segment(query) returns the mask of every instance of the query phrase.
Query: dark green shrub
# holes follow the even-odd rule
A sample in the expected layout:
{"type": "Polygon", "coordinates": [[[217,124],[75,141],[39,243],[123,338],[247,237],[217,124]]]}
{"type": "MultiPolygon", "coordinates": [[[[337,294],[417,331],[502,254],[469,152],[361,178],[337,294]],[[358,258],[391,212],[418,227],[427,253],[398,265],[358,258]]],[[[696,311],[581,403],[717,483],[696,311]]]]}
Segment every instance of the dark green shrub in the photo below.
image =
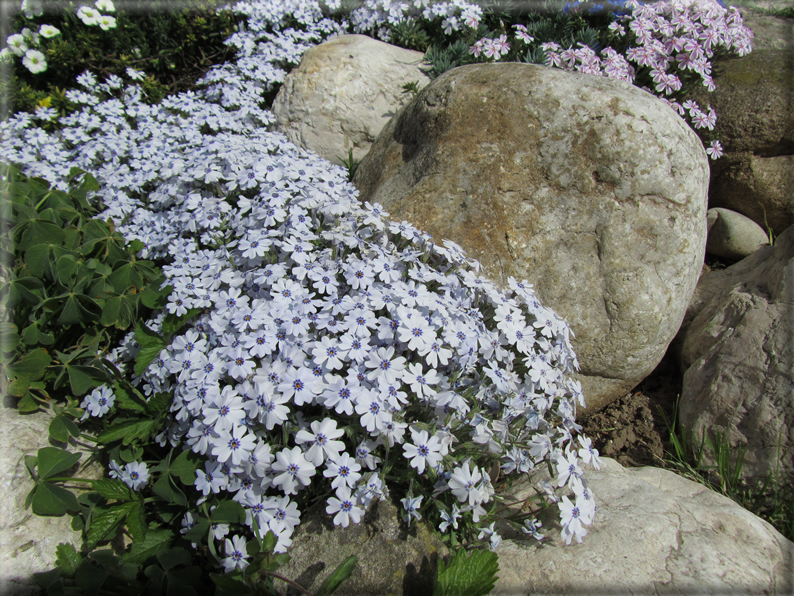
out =
{"type": "Polygon", "coordinates": [[[6,96],[6,108],[12,113],[35,110],[37,106],[51,107],[62,113],[67,113],[73,108],[65,98],[64,91],[76,87],[75,78],[86,70],[95,74],[101,80],[112,74],[129,80],[126,69],[130,67],[145,74],[143,85],[149,103],[158,103],[164,96],[196,88],[195,82],[212,66],[233,60],[236,49],[223,43],[245,18],[229,11],[215,12],[226,3],[221,0],[190,0],[176,4],[153,0],[124,4],[125,9],[107,13],[116,18],[116,27],[105,31],[96,25],[88,26],[75,13],[81,5],[94,6],[91,2],[63,1],[47,2],[41,15],[28,18],[21,12],[16,12],[10,20],[11,32],[19,32],[25,27],[37,32],[42,24],[49,24],[60,30],[60,34],[42,41],[48,66],[44,73],[32,74],[15,55],[8,62],[8,77],[0,86],[0,92],[6,96]]]}

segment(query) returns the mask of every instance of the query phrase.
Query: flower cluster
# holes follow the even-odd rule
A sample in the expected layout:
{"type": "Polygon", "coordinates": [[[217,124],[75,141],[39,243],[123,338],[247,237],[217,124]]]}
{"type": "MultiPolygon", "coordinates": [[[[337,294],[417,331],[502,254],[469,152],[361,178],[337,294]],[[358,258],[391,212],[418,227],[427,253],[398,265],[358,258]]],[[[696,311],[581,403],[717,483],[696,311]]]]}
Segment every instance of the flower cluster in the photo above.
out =
{"type": "MultiPolygon", "coordinates": [[[[28,28],[24,28],[20,33],[10,35],[6,40],[7,46],[0,53],[0,59],[9,59],[14,56],[21,57],[23,64],[30,72],[37,74],[47,70],[46,49],[43,40],[53,38],[61,33],[59,29],[47,24],[42,24],[37,32],[32,31],[28,28]]],[[[96,0],[96,8],[81,6],[77,11],[77,16],[87,25],[99,25],[101,29],[106,30],[116,27],[115,17],[100,14],[99,9],[111,12],[115,10],[112,0],[96,0]]],[[[27,0],[23,0],[21,8],[29,18],[43,14],[40,4],[35,7],[27,0]]]]}
{"type": "MultiPolygon", "coordinates": [[[[325,508],[337,526],[358,522],[371,501],[396,491],[402,498],[406,522],[420,518],[424,500],[438,508],[444,530],[457,527],[461,517],[484,526],[479,534],[495,548],[500,541],[492,516],[497,496],[489,472],[495,463],[505,474],[524,473],[550,461],[559,465],[558,487],[592,499],[572,445],[581,427],[575,423],[576,408],[584,403],[581,387],[571,376],[578,366],[568,325],[538,301],[530,284],[510,278],[510,291],[502,291],[480,275],[454,242],[438,243],[406,222],[392,222],[379,204],[360,204],[344,170],[300,149],[265,128],[272,116],[260,107],[262,93],[284,76],[278,67],[335,30],[313,3],[296,1],[293,14],[307,23],[307,32],[279,32],[283,3],[262,1],[239,6],[249,17],[249,27],[229,41],[241,48],[241,59],[208,72],[201,92],[180,93],[153,107],[144,103],[139,86],[111,76],[102,84],[88,72],[77,79],[82,88],[68,94],[83,109],[61,119],[62,129],[46,134],[29,114],[18,114],[0,125],[0,158],[20,165],[27,172],[63,186],[73,166],[92,172],[102,185],[93,200],[101,201],[120,232],[145,244],[141,257],[161,259],[171,294],[166,308],[146,324],[159,333],[166,314],[188,317],[188,323],[137,377],[130,364],[139,349],[131,336],[113,352],[116,364],[147,395],[172,394],[169,426],[158,435],[158,442],[201,455],[190,503],[195,507],[228,495],[244,507],[249,531],[274,532],[279,553],[289,547],[306,496],[330,489],[325,508]],[[387,469],[411,482],[410,487],[385,483],[387,469]]],[[[137,491],[149,480],[145,462],[111,466],[112,473],[137,491]]],[[[225,570],[245,568],[245,539],[238,535],[226,540],[225,570]]],[[[594,511],[573,516],[561,505],[565,532],[580,538],[594,511]]],[[[85,399],[84,408],[99,417],[112,405],[112,394],[101,388],[85,399]]],[[[581,440],[580,458],[596,461],[597,453],[581,440]]],[[[188,529],[196,517],[189,510],[183,525],[188,529]]]]}
{"type": "MultiPolygon", "coordinates": [[[[716,115],[710,105],[705,112],[692,99],[682,104],[675,100],[684,80],[698,77],[710,92],[714,90],[711,61],[717,51],[735,52],[742,57],[751,51],[752,32],[744,25],[739,11],[734,7],[724,8],[715,0],[665,0],[648,4],[641,3],[637,0],[628,0],[620,4],[629,13],[613,14],[616,19],[608,26],[615,40],[627,46],[622,54],[609,46],[601,49],[598,55],[590,46],[580,43],[575,47],[564,48],[554,41],[537,44],[544,52],[546,65],[634,83],[641,72],[649,77],[654,87],[647,90],[660,96],[682,117],[687,117],[693,128],[714,130],[716,115]]],[[[506,34],[495,38],[482,38],[469,49],[471,54],[499,61],[511,50],[506,34]]],[[[523,25],[515,25],[515,44],[529,44],[535,41],[523,25]]],[[[713,160],[723,155],[719,141],[712,141],[707,152],[713,160]]]]}

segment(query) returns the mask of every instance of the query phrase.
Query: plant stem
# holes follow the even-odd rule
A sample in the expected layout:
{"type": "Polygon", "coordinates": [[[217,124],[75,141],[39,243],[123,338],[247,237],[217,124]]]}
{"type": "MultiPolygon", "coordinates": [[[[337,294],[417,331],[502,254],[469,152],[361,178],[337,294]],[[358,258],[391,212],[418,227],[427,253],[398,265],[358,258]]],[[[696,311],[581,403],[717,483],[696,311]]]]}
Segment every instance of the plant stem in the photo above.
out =
{"type": "Polygon", "coordinates": [[[284,577],[274,572],[264,571],[263,574],[270,576],[285,582],[296,588],[304,594],[311,596],[311,593],[301,586],[295,582],[284,577]]]}

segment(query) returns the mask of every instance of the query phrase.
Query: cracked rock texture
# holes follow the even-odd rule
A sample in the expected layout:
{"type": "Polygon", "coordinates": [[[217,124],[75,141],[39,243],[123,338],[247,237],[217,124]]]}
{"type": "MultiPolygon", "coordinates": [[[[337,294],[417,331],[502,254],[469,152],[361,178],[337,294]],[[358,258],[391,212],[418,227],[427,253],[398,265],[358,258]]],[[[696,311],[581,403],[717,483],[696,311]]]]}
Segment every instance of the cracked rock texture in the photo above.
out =
{"type": "Polygon", "coordinates": [[[363,201],[382,203],[392,220],[406,220],[430,234],[437,243],[449,238],[482,263],[485,275],[505,287],[510,276],[530,281],[543,305],[556,311],[571,325],[588,411],[598,410],[624,395],[655,368],[678,329],[702,267],[706,240],[707,157],[697,136],[672,109],[650,94],[626,83],[527,64],[501,63],[457,67],[434,80],[384,128],[353,178],[363,201]]]}
{"type": "MultiPolygon", "coordinates": [[[[634,596],[674,594],[679,595],[744,595],[773,594],[786,595],[794,593],[794,543],[786,539],[769,524],[725,497],[698,483],[688,480],[669,471],[652,467],[624,468],[614,460],[602,458],[601,471],[586,469],[585,477],[597,503],[596,517],[582,543],[567,545],[560,539],[558,523],[546,528],[548,545],[541,548],[523,540],[505,539],[499,549],[499,579],[491,596],[544,595],[585,595],[634,596]]],[[[510,492],[518,498],[525,498],[535,493],[524,485],[510,492]]]]}
{"type": "Polygon", "coordinates": [[[679,415],[681,423],[699,437],[703,432],[725,434],[734,453],[739,446],[746,449],[742,476],[747,479],[763,477],[779,468],[785,483],[794,484],[794,340],[794,225],[778,236],[774,246],[766,246],[730,267],[704,275],[698,285],[679,336],[682,369],[684,373],[679,415]]]}
{"type": "Polygon", "coordinates": [[[421,72],[423,53],[401,48],[361,35],[346,35],[335,38],[306,50],[299,67],[289,73],[271,108],[279,130],[292,142],[338,165],[348,158],[351,149],[355,160],[361,160],[385,124],[411,97],[402,91],[406,83],[417,83],[419,89],[429,83],[429,78],[421,72]]]}
{"type": "Polygon", "coordinates": [[[2,490],[0,501],[0,593],[4,596],[25,596],[39,594],[39,588],[32,578],[32,573],[47,571],[55,567],[56,547],[60,542],[69,542],[79,549],[81,544],[81,534],[70,529],[72,517],[39,517],[24,507],[25,500],[34,483],[24,463],[24,455],[35,455],[38,449],[48,446],[48,427],[52,417],[48,413],[42,412],[21,416],[16,409],[0,406],[0,426],[3,432],[2,448],[0,448],[0,479],[2,490]]]}

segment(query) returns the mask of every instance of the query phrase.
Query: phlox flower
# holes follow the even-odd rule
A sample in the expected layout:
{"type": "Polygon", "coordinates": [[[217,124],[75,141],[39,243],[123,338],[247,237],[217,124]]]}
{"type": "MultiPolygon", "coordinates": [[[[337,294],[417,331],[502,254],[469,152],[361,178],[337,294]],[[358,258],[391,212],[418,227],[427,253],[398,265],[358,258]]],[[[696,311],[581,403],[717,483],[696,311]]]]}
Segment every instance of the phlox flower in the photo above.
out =
{"type": "Polygon", "coordinates": [[[724,154],[723,149],[719,141],[712,141],[706,151],[710,158],[714,160],[718,159],[720,157],[724,154]]]}
{"type": "Polygon", "coordinates": [[[429,437],[428,431],[424,430],[418,432],[411,428],[411,432],[413,444],[409,443],[403,444],[403,455],[410,460],[410,466],[416,468],[419,474],[423,474],[425,470],[425,466],[435,467],[442,459],[441,452],[441,445],[437,436],[429,437]]]}
{"type": "Polygon", "coordinates": [[[561,523],[563,527],[562,532],[562,536],[568,546],[570,545],[572,538],[576,538],[577,543],[581,543],[583,537],[588,533],[583,525],[590,525],[593,513],[591,500],[586,500],[579,496],[576,497],[576,505],[572,504],[570,500],[567,496],[563,496],[562,501],[558,504],[560,511],[561,523]]]}
{"type": "Polygon", "coordinates": [[[149,479],[149,474],[147,465],[143,462],[131,462],[127,464],[121,469],[115,461],[111,461],[109,477],[121,479],[125,484],[135,491],[139,490],[147,484],[149,479]]]}
{"type": "Polygon", "coordinates": [[[197,489],[206,497],[210,492],[217,493],[228,485],[228,477],[222,472],[222,464],[217,461],[207,461],[204,465],[205,470],[196,470],[196,480],[193,482],[197,489]]]}
{"type": "Polygon", "coordinates": [[[299,489],[309,485],[311,476],[314,476],[316,472],[315,466],[305,459],[300,447],[297,446],[291,449],[284,449],[276,454],[276,460],[271,466],[273,471],[277,474],[272,481],[273,486],[281,487],[286,495],[296,494],[299,489]]]}
{"type": "Polygon", "coordinates": [[[568,451],[564,454],[558,453],[556,464],[558,477],[557,478],[557,486],[562,488],[566,483],[570,486],[575,479],[581,476],[583,472],[579,466],[577,457],[575,452],[568,451]]]}
{"type": "Polygon", "coordinates": [[[403,516],[403,520],[410,525],[413,519],[420,521],[422,517],[419,512],[419,508],[423,499],[422,496],[413,498],[409,496],[400,500],[401,503],[405,512],[403,516]]]}
{"type": "Polygon", "coordinates": [[[591,439],[582,435],[577,438],[582,447],[578,451],[579,457],[586,463],[591,463],[596,469],[600,469],[600,459],[598,450],[593,447],[591,439]]]}
{"type": "Polygon", "coordinates": [[[345,485],[353,489],[361,476],[360,472],[361,466],[344,451],[341,455],[327,463],[327,469],[322,473],[325,477],[334,479],[331,486],[334,490],[345,485]]]}
{"type": "Polygon", "coordinates": [[[454,529],[458,529],[458,520],[460,517],[460,511],[457,505],[453,503],[451,512],[445,510],[441,512],[442,521],[439,525],[439,531],[445,533],[450,524],[454,529]]]}
{"type": "Polygon", "coordinates": [[[216,457],[219,462],[230,462],[231,465],[238,466],[248,458],[255,445],[256,439],[255,435],[248,433],[248,429],[244,426],[240,425],[235,425],[230,432],[225,430],[218,431],[216,436],[211,439],[212,447],[211,454],[216,457]]]}
{"type": "Polygon", "coordinates": [[[355,523],[359,523],[364,511],[354,503],[356,498],[352,497],[350,487],[346,486],[342,486],[336,489],[336,497],[330,497],[327,501],[328,505],[325,512],[331,515],[336,514],[333,520],[335,525],[341,525],[344,529],[348,526],[351,520],[355,523]]]}
{"type": "Polygon", "coordinates": [[[463,464],[455,469],[447,482],[453,494],[458,498],[459,502],[464,502],[468,501],[469,505],[473,506],[482,502],[482,497],[476,487],[477,483],[481,481],[483,477],[477,465],[470,470],[468,459],[463,464]]]}
{"type": "Polygon", "coordinates": [[[226,538],[225,543],[225,551],[226,557],[221,561],[224,567],[224,571],[228,573],[237,569],[244,570],[250,563],[246,560],[248,556],[246,549],[246,539],[242,536],[233,536],[231,540],[226,538]]]}
{"type": "Polygon", "coordinates": [[[116,10],[112,0],[96,0],[95,7],[100,11],[109,12],[113,12],[116,10]]]}
{"type": "Polygon", "coordinates": [[[107,413],[113,405],[115,399],[115,395],[107,385],[102,386],[94,389],[89,395],[85,397],[80,407],[86,410],[80,421],[86,420],[89,416],[100,417],[107,413]]]}
{"type": "Polygon", "coordinates": [[[337,422],[330,418],[325,418],[321,421],[312,421],[311,426],[311,433],[306,430],[299,430],[295,437],[295,442],[300,445],[309,444],[309,447],[305,454],[306,459],[315,466],[321,465],[325,459],[336,460],[339,456],[339,452],[345,450],[344,442],[335,439],[344,436],[344,429],[337,429],[337,422]]]}

